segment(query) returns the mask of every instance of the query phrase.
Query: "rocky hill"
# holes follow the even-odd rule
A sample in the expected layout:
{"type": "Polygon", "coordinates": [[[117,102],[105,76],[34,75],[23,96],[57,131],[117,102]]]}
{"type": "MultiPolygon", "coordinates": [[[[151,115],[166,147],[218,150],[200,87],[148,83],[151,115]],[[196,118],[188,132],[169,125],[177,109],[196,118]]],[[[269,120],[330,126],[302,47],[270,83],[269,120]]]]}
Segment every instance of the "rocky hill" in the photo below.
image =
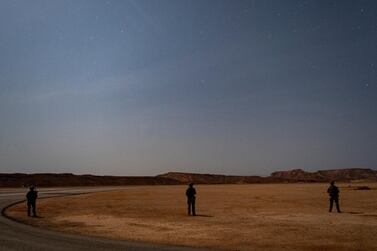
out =
{"type": "Polygon", "coordinates": [[[377,181],[377,170],[358,168],[353,168],[351,169],[343,169],[325,170],[321,170],[314,172],[307,172],[301,169],[296,169],[288,171],[280,171],[272,173],[270,177],[278,178],[289,181],[304,182],[327,182],[332,180],[337,181],[377,181]]]}
{"type": "Polygon", "coordinates": [[[84,175],[75,175],[70,173],[56,174],[51,173],[27,174],[15,173],[17,174],[0,174],[0,187],[18,187],[36,185],[45,187],[58,186],[110,186],[133,185],[169,185],[180,184],[180,182],[176,180],[162,177],[144,176],[135,176],[137,177],[129,176],[128,177],[122,176],[106,176],[84,175]]]}
{"type": "Polygon", "coordinates": [[[226,175],[208,174],[187,173],[175,172],[171,172],[156,176],[157,177],[171,179],[179,181],[181,183],[186,184],[192,182],[198,184],[237,184],[258,183],[265,183],[278,182],[282,180],[281,178],[277,177],[272,177],[250,176],[230,176],[226,175]]]}
{"type": "Polygon", "coordinates": [[[170,172],[165,174],[154,176],[106,176],[84,175],[75,175],[70,173],[56,174],[51,173],[29,174],[16,173],[12,174],[0,174],[0,187],[20,187],[34,185],[42,187],[65,186],[112,186],[135,185],[168,185],[187,184],[192,182],[198,184],[237,184],[260,183],[273,183],[296,182],[328,182],[332,180],[339,181],[377,181],[377,171],[370,169],[356,168],[352,169],[321,170],[314,172],[307,172],[301,169],[296,169],[288,171],[273,172],[269,177],[253,176],[235,176],[211,174],[186,173],[178,172],[170,172]]]}

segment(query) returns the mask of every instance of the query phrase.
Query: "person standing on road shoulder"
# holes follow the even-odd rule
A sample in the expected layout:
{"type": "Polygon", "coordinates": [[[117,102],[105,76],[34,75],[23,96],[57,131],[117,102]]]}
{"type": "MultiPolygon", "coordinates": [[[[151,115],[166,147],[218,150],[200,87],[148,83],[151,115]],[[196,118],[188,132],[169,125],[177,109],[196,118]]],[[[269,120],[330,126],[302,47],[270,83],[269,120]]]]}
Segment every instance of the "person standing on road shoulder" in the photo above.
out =
{"type": "Polygon", "coordinates": [[[333,181],[331,181],[330,185],[327,191],[330,197],[330,203],[329,212],[331,212],[333,207],[333,203],[335,202],[338,214],[339,213],[341,213],[339,206],[339,190],[337,186],[335,186],[335,182],[333,181]]]}
{"type": "Polygon", "coordinates": [[[188,208],[188,215],[191,215],[191,211],[193,216],[196,216],[195,205],[196,195],[196,191],[194,187],[192,186],[195,184],[191,183],[190,182],[189,186],[186,191],[187,200],[188,208]]]}
{"type": "Polygon", "coordinates": [[[35,188],[36,187],[32,186],[28,189],[30,189],[26,196],[27,200],[28,214],[28,216],[31,216],[31,209],[33,213],[33,217],[37,217],[36,210],[36,200],[38,196],[38,194],[36,190],[35,192],[35,188]]]}

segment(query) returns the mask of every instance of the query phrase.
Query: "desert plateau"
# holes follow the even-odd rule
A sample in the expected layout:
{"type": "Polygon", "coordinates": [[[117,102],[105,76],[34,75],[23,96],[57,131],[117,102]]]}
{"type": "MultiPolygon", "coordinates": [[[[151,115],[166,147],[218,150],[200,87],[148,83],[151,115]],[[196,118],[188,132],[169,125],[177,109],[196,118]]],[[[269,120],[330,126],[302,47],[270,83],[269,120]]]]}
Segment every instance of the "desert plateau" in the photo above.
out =
{"type": "Polygon", "coordinates": [[[328,213],[327,183],[294,183],[292,184],[242,184],[196,185],[197,193],[197,217],[188,216],[186,210],[185,185],[159,186],[130,186],[120,191],[111,191],[39,200],[38,204],[39,218],[26,217],[26,203],[17,204],[6,211],[7,215],[25,223],[58,231],[116,239],[183,246],[204,247],[227,250],[340,250],[377,250],[377,183],[339,183],[341,213],[328,213]]]}

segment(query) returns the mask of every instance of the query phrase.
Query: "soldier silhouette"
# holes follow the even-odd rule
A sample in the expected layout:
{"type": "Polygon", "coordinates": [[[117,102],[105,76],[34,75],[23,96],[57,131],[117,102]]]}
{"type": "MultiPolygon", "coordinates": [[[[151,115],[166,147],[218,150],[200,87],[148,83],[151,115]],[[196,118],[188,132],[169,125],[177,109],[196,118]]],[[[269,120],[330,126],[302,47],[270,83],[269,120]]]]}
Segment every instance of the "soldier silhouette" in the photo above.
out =
{"type": "Polygon", "coordinates": [[[188,208],[188,215],[191,215],[191,210],[193,216],[196,216],[195,208],[195,204],[196,196],[195,198],[196,192],[196,191],[194,187],[192,186],[195,184],[191,183],[190,182],[189,186],[186,191],[187,200],[188,208]]]}
{"type": "Polygon", "coordinates": [[[329,212],[331,212],[333,207],[333,203],[335,202],[338,214],[339,213],[341,213],[339,206],[339,190],[337,186],[335,186],[335,182],[333,181],[331,181],[330,185],[327,191],[330,197],[330,203],[329,212]]]}
{"type": "Polygon", "coordinates": [[[33,217],[37,217],[36,210],[36,200],[38,196],[38,194],[36,190],[35,192],[35,188],[36,187],[32,186],[28,189],[30,189],[26,196],[27,200],[28,214],[28,216],[31,216],[31,209],[33,213],[33,217]]]}

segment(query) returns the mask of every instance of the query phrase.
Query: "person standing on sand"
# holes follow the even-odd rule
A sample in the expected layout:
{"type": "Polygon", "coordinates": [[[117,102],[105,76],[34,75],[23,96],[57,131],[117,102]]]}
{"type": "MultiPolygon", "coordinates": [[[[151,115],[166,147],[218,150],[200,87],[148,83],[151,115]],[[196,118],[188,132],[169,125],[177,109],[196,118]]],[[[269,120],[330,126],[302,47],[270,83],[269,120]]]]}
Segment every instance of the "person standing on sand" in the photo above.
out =
{"type": "Polygon", "coordinates": [[[196,196],[195,198],[196,192],[196,191],[194,187],[192,186],[195,184],[191,183],[190,182],[188,189],[186,191],[187,200],[188,208],[188,215],[191,215],[191,210],[193,216],[196,216],[195,208],[195,204],[196,196]]]}
{"type": "Polygon", "coordinates": [[[36,210],[36,200],[38,196],[37,191],[35,191],[35,187],[33,186],[32,186],[28,189],[30,189],[26,196],[27,200],[28,214],[28,216],[31,216],[31,210],[32,208],[33,216],[33,217],[37,217],[36,210]]]}
{"type": "Polygon", "coordinates": [[[335,186],[335,182],[333,181],[331,181],[330,186],[327,191],[330,197],[330,203],[329,212],[332,212],[333,204],[335,202],[338,214],[339,213],[341,213],[339,206],[339,190],[337,186],[335,186]]]}

